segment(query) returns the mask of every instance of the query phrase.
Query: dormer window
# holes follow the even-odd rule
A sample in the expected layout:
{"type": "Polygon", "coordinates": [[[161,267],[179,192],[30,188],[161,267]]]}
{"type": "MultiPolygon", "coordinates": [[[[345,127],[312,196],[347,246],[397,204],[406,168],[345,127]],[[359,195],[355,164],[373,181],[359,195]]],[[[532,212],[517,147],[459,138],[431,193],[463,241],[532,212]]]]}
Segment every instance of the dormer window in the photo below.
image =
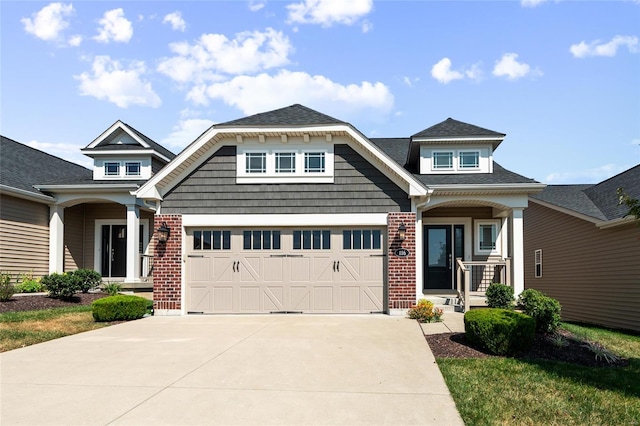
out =
{"type": "Polygon", "coordinates": [[[325,152],[305,152],[305,173],[323,173],[325,170],[325,152]]]}
{"type": "Polygon", "coordinates": [[[295,173],[296,160],[296,156],[295,152],[275,152],[275,159],[276,163],[275,168],[276,173],[295,173]]]}
{"type": "Polygon", "coordinates": [[[492,150],[490,145],[483,146],[479,145],[449,147],[433,145],[435,146],[422,145],[420,149],[420,174],[427,174],[486,173],[492,173],[493,169],[492,164],[492,150]]]}
{"type": "Polygon", "coordinates": [[[126,162],[125,165],[126,175],[129,176],[140,176],[141,172],[141,163],[139,162],[126,162]]]}
{"type": "Polygon", "coordinates": [[[443,152],[439,152],[435,151],[437,152],[433,152],[433,168],[441,170],[453,169],[453,152],[451,151],[443,152]]]}
{"type": "Polygon", "coordinates": [[[479,169],[479,159],[480,155],[479,151],[459,151],[459,169],[479,169]]]}
{"type": "Polygon", "coordinates": [[[321,147],[311,147],[290,144],[285,147],[278,146],[261,148],[257,147],[247,147],[241,146],[237,148],[237,183],[333,183],[334,161],[333,145],[328,145],[321,147]]]}
{"type": "Polygon", "coordinates": [[[266,173],[266,152],[251,152],[245,154],[246,162],[246,173],[249,174],[266,173]]]}
{"type": "Polygon", "coordinates": [[[119,176],[120,174],[120,163],[118,162],[106,162],[104,165],[104,172],[105,176],[119,176]]]}

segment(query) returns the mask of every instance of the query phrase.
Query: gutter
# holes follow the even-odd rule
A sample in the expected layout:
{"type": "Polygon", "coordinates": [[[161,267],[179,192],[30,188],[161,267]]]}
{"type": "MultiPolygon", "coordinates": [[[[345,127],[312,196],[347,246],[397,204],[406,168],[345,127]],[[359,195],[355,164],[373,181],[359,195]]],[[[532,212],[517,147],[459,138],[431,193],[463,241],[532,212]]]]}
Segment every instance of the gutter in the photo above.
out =
{"type": "Polygon", "coordinates": [[[47,204],[51,204],[55,203],[55,198],[44,194],[35,193],[25,190],[12,187],[6,185],[0,184],[0,193],[5,193],[9,195],[24,199],[41,202],[43,202],[47,204]]]}

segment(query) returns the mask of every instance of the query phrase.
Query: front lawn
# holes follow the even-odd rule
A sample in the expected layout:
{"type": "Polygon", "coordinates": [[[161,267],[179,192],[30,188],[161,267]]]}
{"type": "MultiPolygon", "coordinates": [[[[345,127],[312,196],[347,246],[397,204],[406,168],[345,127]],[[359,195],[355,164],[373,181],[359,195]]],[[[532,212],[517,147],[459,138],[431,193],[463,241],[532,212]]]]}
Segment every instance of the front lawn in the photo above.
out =
{"type": "Polygon", "coordinates": [[[478,359],[437,358],[437,362],[465,423],[469,425],[493,425],[498,424],[521,425],[640,425],[640,337],[611,330],[563,323],[563,328],[577,336],[598,342],[617,355],[628,358],[630,365],[623,367],[589,367],[561,362],[520,358],[493,357],[478,359]]]}
{"type": "Polygon", "coordinates": [[[20,312],[8,312],[0,314],[0,352],[3,352],[86,331],[97,329],[111,324],[94,322],[91,305],[79,306],[20,312]]]}

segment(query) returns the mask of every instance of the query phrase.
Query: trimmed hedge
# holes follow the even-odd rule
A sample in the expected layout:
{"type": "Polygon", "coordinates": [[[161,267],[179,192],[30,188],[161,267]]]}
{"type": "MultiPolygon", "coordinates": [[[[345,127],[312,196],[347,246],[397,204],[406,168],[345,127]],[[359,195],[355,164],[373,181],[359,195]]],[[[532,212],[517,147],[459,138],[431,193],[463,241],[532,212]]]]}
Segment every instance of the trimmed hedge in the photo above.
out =
{"type": "Polygon", "coordinates": [[[536,322],[536,330],[541,333],[552,333],[556,331],[560,324],[561,316],[561,305],[557,300],[547,296],[535,289],[526,289],[520,295],[518,301],[518,306],[526,314],[534,318],[536,322]]]}
{"type": "Polygon", "coordinates": [[[128,320],[135,320],[143,317],[147,310],[147,299],[138,296],[128,295],[117,295],[110,296],[96,300],[92,303],[92,308],[94,320],[98,322],[128,320]]]}
{"type": "Polygon", "coordinates": [[[514,289],[510,286],[499,283],[493,283],[489,285],[486,291],[487,306],[491,308],[512,309],[514,300],[514,289]]]}
{"type": "Polygon", "coordinates": [[[512,310],[493,308],[485,308],[466,312],[464,318],[466,338],[470,343],[497,355],[513,355],[525,351],[530,348],[534,338],[535,330],[535,320],[529,316],[512,310]]]}
{"type": "Polygon", "coordinates": [[[79,269],[68,273],[77,291],[81,291],[83,293],[87,293],[91,290],[97,288],[101,284],[102,278],[101,274],[91,269],[79,269]]]}

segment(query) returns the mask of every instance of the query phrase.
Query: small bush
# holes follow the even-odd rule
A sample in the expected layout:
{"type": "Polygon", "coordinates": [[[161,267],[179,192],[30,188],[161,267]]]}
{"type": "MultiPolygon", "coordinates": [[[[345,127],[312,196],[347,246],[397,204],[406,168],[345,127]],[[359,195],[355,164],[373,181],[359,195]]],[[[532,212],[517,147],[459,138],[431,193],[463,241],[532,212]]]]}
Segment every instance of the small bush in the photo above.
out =
{"type": "Polygon", "coordinates": [[[83,293],[88,293],[88,291],[96,288],[100,285],[102,278],[101,274],[91,269],[79,269],[69,273],[78,291],[80,291],[83,293]]]}
{"type": "Polygon", "coordinates": [[[11,275],[6,273],[0,273],[0,301],[4,302],[10,300],[15,293],[15,288],[11,281],[11,275]]]}
{"type": "Polygon", "coordinates": [[[78,291],[78,288],[75,280],[71,278],[70,274],[63,274],[53,273],[43,277],[41,282],[47,289],[51,297],[70,298],[78,291]]]}
{"type": "Polygon", "coordinates": [[[536,323],[536,331],[542,333],[554,333],[560,325],[561,314],[561,305],[557,300],[549,297],[537,290],[533,289],[527,289],[522,292],[518,300],[518,307],[525,313],[535,319],[536,323]]]}
{"type": "Polygon", "coordinates": [[[535,330],[535,320],[529,316],[512,310],[493,308],[466,311],[464,318],[466,338],[471,343],[496,355],[511,355],[520,353],[530,348],[534,338],[535,330]]]}
{"type": "Polygon", "coordinates": [[[434,311],[434,307],[432,302],[425,299],[420,299],[415,306],[409,309],[407,314],[410,319],[415,319],[421,322],[431,322],[435,320],[437,321],[441,321],[442,314],[441,309],[436,319],[436,314],[434,311]]]}
{"type": "Polygon", "coordinates": [[[115,295],[96,300],[92,304],[93,317],[97,322],[128,320],[133,320],[141,318],[145,315],[147,307],[147,299],[138,296],[128,295],[115,295]]]}
{"type": "Polygon", "coordinates": [[[486,291],[487,306],[491,308],[509,309],[513,309],[514,295],[513,287],[498,283],[493,283],[489,285],[486,291]]]}
{"type": "Polygon", "coordinates": [[[39,278],[34,278],[33,274],[34,273],[31,272],[27,273],[21,274],[17,284],[15,285],[15,289],[17,293],[33,293],[40,292],[44,291],[44,287],[41,283],[39,278]]]}
{"type": "Polygon", "coordinates": [[[105,292],[109,294],[110,296],[114,296],[118,294],[122,289],[122,285],[120,283],[114,282],[111,282],[104,284],[101,289],[105,292]]]}

